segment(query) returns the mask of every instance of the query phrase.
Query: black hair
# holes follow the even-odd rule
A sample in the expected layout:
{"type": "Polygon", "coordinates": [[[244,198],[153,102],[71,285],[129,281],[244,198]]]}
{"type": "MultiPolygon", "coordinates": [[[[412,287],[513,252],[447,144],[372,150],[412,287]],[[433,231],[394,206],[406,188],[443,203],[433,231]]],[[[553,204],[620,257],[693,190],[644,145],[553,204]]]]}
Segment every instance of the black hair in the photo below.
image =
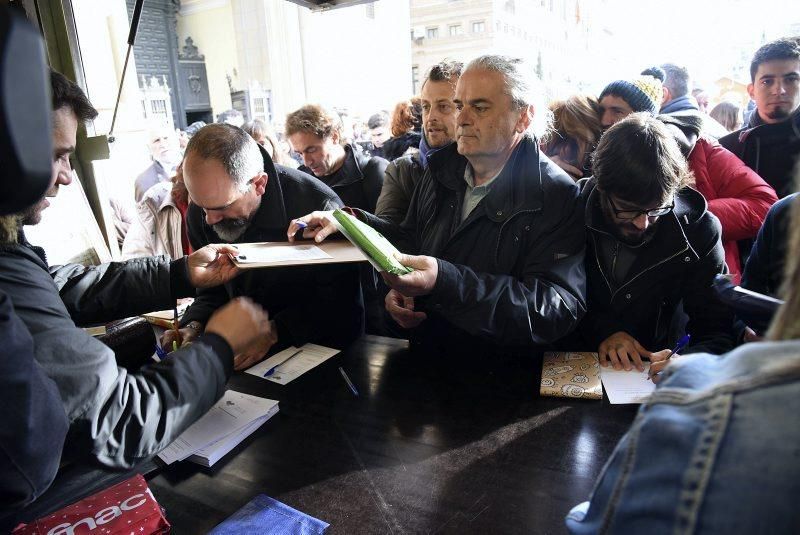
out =
{"type": "Polygon", "coordinates": [[[661,204],[677,191],[690,182],[691,173],[677,143],[664,124],[648,113],[633,113],[607,130],[602,136],[593,157],[593,171],[599,189],[605,193],[613,195],[625,201],[639,205],[661,204]]]}
{"type": "Polygon", "coordinates": [[[52,110],[54,111],[67,106],[75,115],[80,123],[95,119],[98,113],[79,86],[57,71],[51,70],[50,74],[52,98],[52,110]]]}
{"type": "Polygon", "coordinates": [[[800,60],[800,38],[796,37],[792,38],[781,38],[764,45],[756,51],[751,62],[750,67],[751,81],[755,83],[755,77],[759,66],[764,63],[775,60],[800,60]]]}

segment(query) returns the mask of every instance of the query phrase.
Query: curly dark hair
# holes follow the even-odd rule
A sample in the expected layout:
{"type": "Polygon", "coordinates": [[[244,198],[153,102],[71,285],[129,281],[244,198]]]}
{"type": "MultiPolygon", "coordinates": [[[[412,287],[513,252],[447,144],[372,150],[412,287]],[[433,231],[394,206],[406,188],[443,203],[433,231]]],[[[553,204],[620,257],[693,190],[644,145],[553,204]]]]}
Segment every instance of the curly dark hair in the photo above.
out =
{"type": "Polygon", "coordinates": [[[751,81],[755,83],[755,77],[759,66],[764,63],[775,60],[800,60],[800,37],[794,37],[790,38],[781,38],[766,44],[757,50],[752,59],[750,67],[751,81]]]}

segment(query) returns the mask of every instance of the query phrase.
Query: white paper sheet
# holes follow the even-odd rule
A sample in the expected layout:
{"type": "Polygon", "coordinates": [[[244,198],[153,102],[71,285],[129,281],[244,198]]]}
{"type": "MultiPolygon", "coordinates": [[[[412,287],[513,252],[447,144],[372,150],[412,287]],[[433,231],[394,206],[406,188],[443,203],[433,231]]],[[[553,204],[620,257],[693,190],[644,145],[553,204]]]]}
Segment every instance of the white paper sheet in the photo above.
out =
{"type": "Polygon", "coordinates": [[[284,385],[317,366],[340,352],[339,350],[308,343],[299,348],[293,346],[282,351],[246,370],[247,373],[284,385]],[[299,350],[303,351],[279,366],[271,376],[264,378],[264,374],[274,366],[299,350]]]}
{"type": "Polygon", "coordinates": [[[640,372],[634,368],[630,371],[620,370],[616,370],[611,367],[601,367],[600,374],[602,383],[611,404],[626,404],[641,403],[645,402],[655,388],[655,384],[648,378],[649,368],[649,363],[645,363],[645,370],[640,372]]]}
{"type": "Polygon", "coordinates": [[[249,247],[238,245],[239,253],[236,258],[237,263],[245,265],[255,263],[270,263],[286,261],[302,261],[326,259],[334,258],[315,245],[277,245],[266,247],[249,247]]]}
{"type": "Polygon", "coordinates": [[[176,440],[157,455],[167,464],[182,460],[227,436],[236,433],[256,420],[265,416],[277,405],[277,401],[258,397],[228,390],[218,402],[201,418],[184,431],[176,440]]]}

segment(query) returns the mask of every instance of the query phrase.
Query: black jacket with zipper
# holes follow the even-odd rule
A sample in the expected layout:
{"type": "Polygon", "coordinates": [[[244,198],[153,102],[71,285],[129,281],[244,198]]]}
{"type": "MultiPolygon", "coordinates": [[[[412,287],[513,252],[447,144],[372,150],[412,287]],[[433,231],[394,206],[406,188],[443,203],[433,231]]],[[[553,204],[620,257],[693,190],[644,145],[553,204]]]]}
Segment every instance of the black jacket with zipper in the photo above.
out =
{"type": "MultiPolygon", "coordinates": [[[[352,264],[327,264],[268,268],[248,270],[224,285],[213,288],[199,289],[194,303],[185,311],[181,325],[197,320],[205,325],[212,313],[236,296],[247,296],[266,309],[277,327],[278,341],[272,351],[292,345],[300,346],[308,342],[343,348],[363,333],[364,311],[357,266],[352,264]],[[326,318],[324,322],[317,322],[312,318],[326,318]]],[[[266,152],[261,149],[265,171],[269,178],[259,206],[246,232],[233,243],[274,242],[287,242],[286,231],[291,221],[317,210],[332,210],[343,206],[340,198],[328,187],[319,180],[301,171],[274,164],[266,152]]],[[[211,243],[225,243],[206,222],[203,210],[191,203],[186,216],[190,242],[195,250],[211,243]]]]}
{"type": "Polygon", "coordinates": [[[795,191],[794,170],[800,159],[800,107],[787,120],[774,124],[767,124],[762,121],[757,110],[753,111],[749,124],[741,129],[719,139],[721,145],[733,153],[749,167],[761,176],[768,184],[774,188],[779,198],[783,198],[795,191]]]}
{"type": "Polygon", "coordinates": [[[650,351],[658,351],[672,347],[677,340],[670,339],[670,324],[680,302],[689,319],[686,330],[691,336],[691,344],[683,353],[703,351],[719,355],[733,347],[732,328],[733,316],[716,297],[712,285],[715,275],[726,272],[721,236],[721,227],[717,218],[708,211],[705,199],[695,190],[686,187],[677,194],[674,211],[658,219],[657,229],[648,243],[636,249],[636,258],[623,281],[614,289],[600,259],[601,235],[611,235],[605,223],[600,204],[601,197],[593,178],[579,182],[588,235],[586,266],[588,290],[588,311],[577,331],[589,346],[581,349],[596,351],[600,343],[615,332],[624,331],[631,335],[650,351]]]}
{"type": "Polygon", "coordinates": [[[585,243],[585,232],[578,204],[578,190],[573,180],[540,152],[534,139],[526,137],[517,146],[487,194],[462,223],[461,215],[466,186],[464,174],[468,161],[457,152],[456,143],[431,155],[428,169],[416,187],[404,223],[397,225],[370,214],[361,215],[404,252],[434,256],[438,261],[438,277],[432,293],[416,301],[416,308],[426,310],[428,317],[413,333],[412,338],[452,349],[465,348],[471,351],[492,351],[500,347],[505,354],[526,353],[532,347],[547,344],[573,331],[585,310],[585,277],[583,263],[585,243]]]}

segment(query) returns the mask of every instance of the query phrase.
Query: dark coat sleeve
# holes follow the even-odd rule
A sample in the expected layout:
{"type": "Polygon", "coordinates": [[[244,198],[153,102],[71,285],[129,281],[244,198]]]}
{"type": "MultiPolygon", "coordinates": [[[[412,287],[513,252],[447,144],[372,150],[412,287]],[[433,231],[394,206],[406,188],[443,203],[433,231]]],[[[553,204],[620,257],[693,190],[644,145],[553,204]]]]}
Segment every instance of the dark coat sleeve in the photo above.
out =
{"type": "Polygon", "coordinates": [[[186,257],[171,262],[168,256],[159,256],[134,259],[122,262],[111,262],[95,266],[72,264],[50,267],[49,271],[59,290],[60,295],[73,321],[78,325],[106,322],[117,319],[173,307],[177,298],[195,295],[193,290],[189,285],[186,270],[186,257]]]}
{"type": "Polygon", "coordinates": [[[23,322],[16,316],[10,298],[0,291],[0,336],[3,346],[3,353],[0,359],[0,418],[4,424],[0,428],[0,504],[0,514],[25,506],[44,492],[52,482],[58,469],[65,437],[68,429],[68,421],[56,386],[45,374],[34,358],[34,342],[23,322]]]}
{"type": "Polygon", "coordinates": [[[415,186],[414,175],[419,172],[416,168],[420,165],[409,156],[405,156],[389,163],[385,170],[383,186],[376,205],[375,214],[394,223],[398,224],[403,221],[407,213],[415,186]]]}
{"type": "Polygon", "coordinates": [[[686,330],[692,336],[691,343],[684,353],[694,353],[705,352],[713,354],[721,354],[733,348],[733,314],[717,297],[713,287],[714,276],[727,272],[721,240],[721,226],[718,219],[709,212],[696,223],[696,225],[707,225],[710,218],[713,231],[704,236],[702,242],[692,244],[700,258],[694,269],[688,271],[681,285],[684,310],[689,319],[686,330]]]}
{"type": "Polygon", "coordinates": [[[369,160],[363,171],[364,177],[363,184],[364,196],[366,200],[369,211],[374,213],[383,185],[385,172],[389,162],[382,158],[372,156],[369,160]]]}
{"type": "Polygon", "coordinates": [[[744,269],[741,285],[749,290],[776,297],[783,277],[783,269],[787,247],[788,223],[790,218],[792,202],[798,195],[790,195],[776,203],[769,211],[762,227],[759,231],[744,269]]]}
{"type": "MultiPolygon", "coordinates": [[[[225,286],[218,286],[210,288],[201,288],[197,289],[195,300],[187,309],[181,319],[181,325],[185,325],[192,321],[198,321],[204,325],[215,311],[229,301],[230,298],[225,286]]],[[[202,222],[198,220],[196,207],[190,206],[187,215],[187,227],[189,240],[193,251],[208,245],[208,241],[202,232],[202,222]]]]}

